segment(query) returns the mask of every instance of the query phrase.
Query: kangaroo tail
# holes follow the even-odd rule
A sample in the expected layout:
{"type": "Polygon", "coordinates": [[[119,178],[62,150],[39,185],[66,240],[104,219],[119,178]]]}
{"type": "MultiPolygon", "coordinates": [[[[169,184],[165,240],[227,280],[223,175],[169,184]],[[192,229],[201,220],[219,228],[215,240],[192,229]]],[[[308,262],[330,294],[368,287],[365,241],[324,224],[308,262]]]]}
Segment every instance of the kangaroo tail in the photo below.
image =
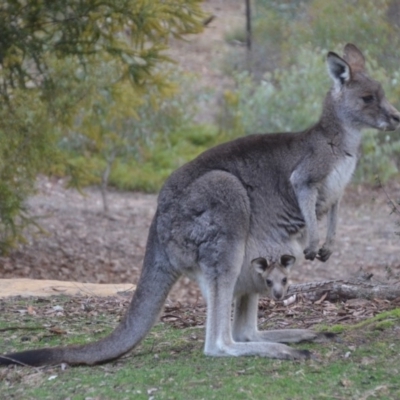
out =
{"type": "Polygon", "coordinates": [[[118,358],[132,349],[141,341],[156,322],[169,292],[180,275],[171,266],[165,253],[159,244],[154,220],[150,229],[142,273],[136,290],[124,319],[110,335],[98,341],[84,345],[38,349],[8,354],[0,357],[0,366],[15,364],[33,366],[52,365],[63,363],[91,365],[106,362],[118,358]]]}

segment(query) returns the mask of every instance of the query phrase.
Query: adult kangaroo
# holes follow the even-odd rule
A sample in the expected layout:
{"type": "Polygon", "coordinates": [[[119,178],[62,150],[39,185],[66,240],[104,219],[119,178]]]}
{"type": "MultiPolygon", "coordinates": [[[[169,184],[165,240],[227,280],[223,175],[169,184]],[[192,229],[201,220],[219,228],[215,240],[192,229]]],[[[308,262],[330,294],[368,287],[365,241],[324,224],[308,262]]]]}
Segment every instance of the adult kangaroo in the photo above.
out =
{"type": "Polygon", "coordinates": [[[44,365],[61,363],[76,364],[94,364],[116,359],[129,351],[143,339],[156,321],[169,291],[180,275],[187,275],[197,281],[207,302],[207,314],[205,354],[212,356],[232,356],[255,355],[283,359],[299,359],[309,357],[309,352],[291,348],[283,343],[297,342],[315,339],[318,335],[310,330],[282,330],[261,332],[257,330],[257,308],[258,294],[250,272],[251,260],[264,255],[276,261],[282,255],[292,255],[298,259],[304,253],[306,259],[327,260],[330,256],[335,234],[339,201],[353,173],[358,159],[362,128],[375,128],[381,130],[394,130],[400,126],[400,114],[386,99],[381,85],[366,74],[364,57],[354,44],[346,44],[343,58],[330,51],[327,56],[328,71],[333,81],[333,86],[325,97],[322,115],[316,124],[304,131],[295,133],[266,134],[247,136],[215,147],[205,152],[173,173],[165,183],[159,194],[158,207],[150,228],[142,273],[128,311],[119,326],[108,336],[96,342],[84,345],[41,349],[9,354],[0,358],[0,364],[44,365]],[[325,242],[320,249],[316,220],[328,213],[328,228],[325,242]],[[234,321],[231,326],[231,306],[235,297],[234,321]]]}

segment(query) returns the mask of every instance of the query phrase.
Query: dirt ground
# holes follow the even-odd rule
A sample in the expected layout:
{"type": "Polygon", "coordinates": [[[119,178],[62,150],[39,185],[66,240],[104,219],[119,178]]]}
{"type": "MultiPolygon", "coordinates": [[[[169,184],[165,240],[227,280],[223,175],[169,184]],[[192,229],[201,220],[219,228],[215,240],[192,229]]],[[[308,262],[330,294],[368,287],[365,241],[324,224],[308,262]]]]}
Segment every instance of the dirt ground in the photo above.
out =
{"type": "MultiPolygon", "coordinates": [[[[0,278],[25,278],[98,283],[136,283],[142,263],[149,227],[156,208],[156,195],[113,191],[109,193],[110,214],[106,217],[103,212],[100,191],[95,188],[87,188],[82,196],[78,191],[65,189],[63,181],[41,177],[38,181],[38,193],[29,200],[28,205],[33,214],[41,216],[38,221],[46,233],[40,234],[30,233],[27,237],[28,241],[6,257],[0,257],[0,278]]],[[[346,192],[341,206],[335,250],[328,262],[304,262],[293,271],[292,283],[344,278],[356,273],[360,267],[384,281],[389,266],[394,274],[400,274],[400,238],[397,234],[400,217],[392,214],[384,189],[351,186],[346,192]]],[[[182,278],[171,293],[170,300],[185,303],[202,301],[197,286],[182,278]]],[[[395,201],[400,201],[400,183],[393,183],[386,188],[387,194],[395,201]]],[[[325,229],[321,223],[321,237],[325,229]]]]}
{"type": "MultiPolygon", "coordinates": [[[[46,233],[39,235],[32,232],[27,236],[28,241],[6,257],[0,257],[0,278],[26,278],[99,283],[136,283],[143,259],[149,225],[156,209],[156,195],[136,193],[109,192],[110,212],[108,216],[103,215],[100,191],[95,188],[87,188],[84,195],[72,190],[65,190],[63,180],[53,180],[42,177],[38,179],[38,193],[27,201],[33,215],[41,216],[38,221],[46,233]]],[[[327,263],[313,262],[304,262],[293,272],[292,281],[296,283],[317,280],[346,277],[356,272],[362,267],[380,279],[385,279],[387,266],[395,273],[400,274],[400,237],[395,234],[400,217],[392,214],[386,194],[382,189],[351,186],[346,192],[341,209],[335,251],[327,263]]],[[[228,48],[225,39],[226,32],[244,22],[244,1],[205,1],[205,9],[216,17],[206,28],[202,35],[190,37],[186,43],[174,43],[171,53],[181,67],[188,71],[198,72],[198,84],[216,89],[222,90],[226,82],[218,65],[228,48]]],[[[179,300],[183,302],[196,302],[199,298],[198,288],[185,279],[181,279],[171,294],[171,301],[179,300]]],[[[389,184],[386,190],[392,201],[400,201],[400,182],[389,184]]],[[[239,45],[236,51],[244,51],[239,45]]]]}

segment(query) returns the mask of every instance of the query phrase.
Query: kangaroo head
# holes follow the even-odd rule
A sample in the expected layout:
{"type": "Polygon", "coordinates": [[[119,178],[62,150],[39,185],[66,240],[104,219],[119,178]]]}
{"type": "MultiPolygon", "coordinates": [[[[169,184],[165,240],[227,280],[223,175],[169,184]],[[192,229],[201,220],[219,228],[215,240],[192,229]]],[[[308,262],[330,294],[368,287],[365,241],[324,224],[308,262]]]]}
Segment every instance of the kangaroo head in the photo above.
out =
{"type": "Polygon", "coordinates": [[[266,289],[266,293],[275,300],[281,300],[286,294],[288,286],[288,278],[291,267],[294,265],[296,258],[291,255],[281,255],[279,262],[267,261],[265,258],[261,257],[254,259],[251,263],[254,269],[264,284],[266,289]]]}
{"type": "Polygon", "coordinates": [[[365,58],[359,49],[354,44],[347,44],[344,49],[344,54],[343,58],[333,52],[329,52],[327,56],[328,71],[334,83],[334,85],[330,93],[334,106],[334,110],[336,115],[341,121],[343,125],[352,129],[371,128],[387,131],[396,130],[400,125],[400,113],[388,101],[380,84],[368,76],[365,69],[365,58]]]}

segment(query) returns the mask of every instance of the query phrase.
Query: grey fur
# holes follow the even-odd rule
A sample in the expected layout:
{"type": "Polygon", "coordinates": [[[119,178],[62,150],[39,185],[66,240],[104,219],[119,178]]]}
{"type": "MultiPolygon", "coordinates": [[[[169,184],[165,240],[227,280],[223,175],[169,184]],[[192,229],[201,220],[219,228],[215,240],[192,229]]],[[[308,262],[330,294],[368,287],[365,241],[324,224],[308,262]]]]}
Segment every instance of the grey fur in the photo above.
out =
{"type": "Polygon", "coordinates": [[[333,86],[326,96],[320,120],[306,131],[295,133],[265,134],[248,136],[214,147],[174,172],[166,182],[159,195],[158,206],[149,234],[142,274],[129,309],[123,321],[110,336],[88,345],[14,353],[0,359],[0,365],[10,363],[9,359],[30,365],[53,364],[63,362],[74,364],[95,364],[120,357],[139,343],[154,324],[171,287],[181,275],[188,275],[198,282],[207,301],[207,317],[205,353],[214,356],[257,355],[282,359],[299,359],[309,357],[309,352],[294,349],[281,343],[316,339],[318,335],[310,330],[285,330],[261,332],[257,331],[257,289],[250,276],[251,260],[265,254],[274,257],[281,254],[289,254],[299,258],[304,254],[307,259],[327,260],[331,254],[336,228],[339,202],[357,163],[361,138],[360,129],[368,127],[383,130],[394,130],[399,126],[400,114],[386,99],[380,84],[366,75],[364,56],[353,44],[347,44],[342,58],[331,52],[327,55],[328,71],[333,81],[333,86]],[[320,249],[316,220],[328,213],[328,228],[325,242],[320,249]],[[235,318],[231,329],[231,306],[236,297],[235,318]]]}

